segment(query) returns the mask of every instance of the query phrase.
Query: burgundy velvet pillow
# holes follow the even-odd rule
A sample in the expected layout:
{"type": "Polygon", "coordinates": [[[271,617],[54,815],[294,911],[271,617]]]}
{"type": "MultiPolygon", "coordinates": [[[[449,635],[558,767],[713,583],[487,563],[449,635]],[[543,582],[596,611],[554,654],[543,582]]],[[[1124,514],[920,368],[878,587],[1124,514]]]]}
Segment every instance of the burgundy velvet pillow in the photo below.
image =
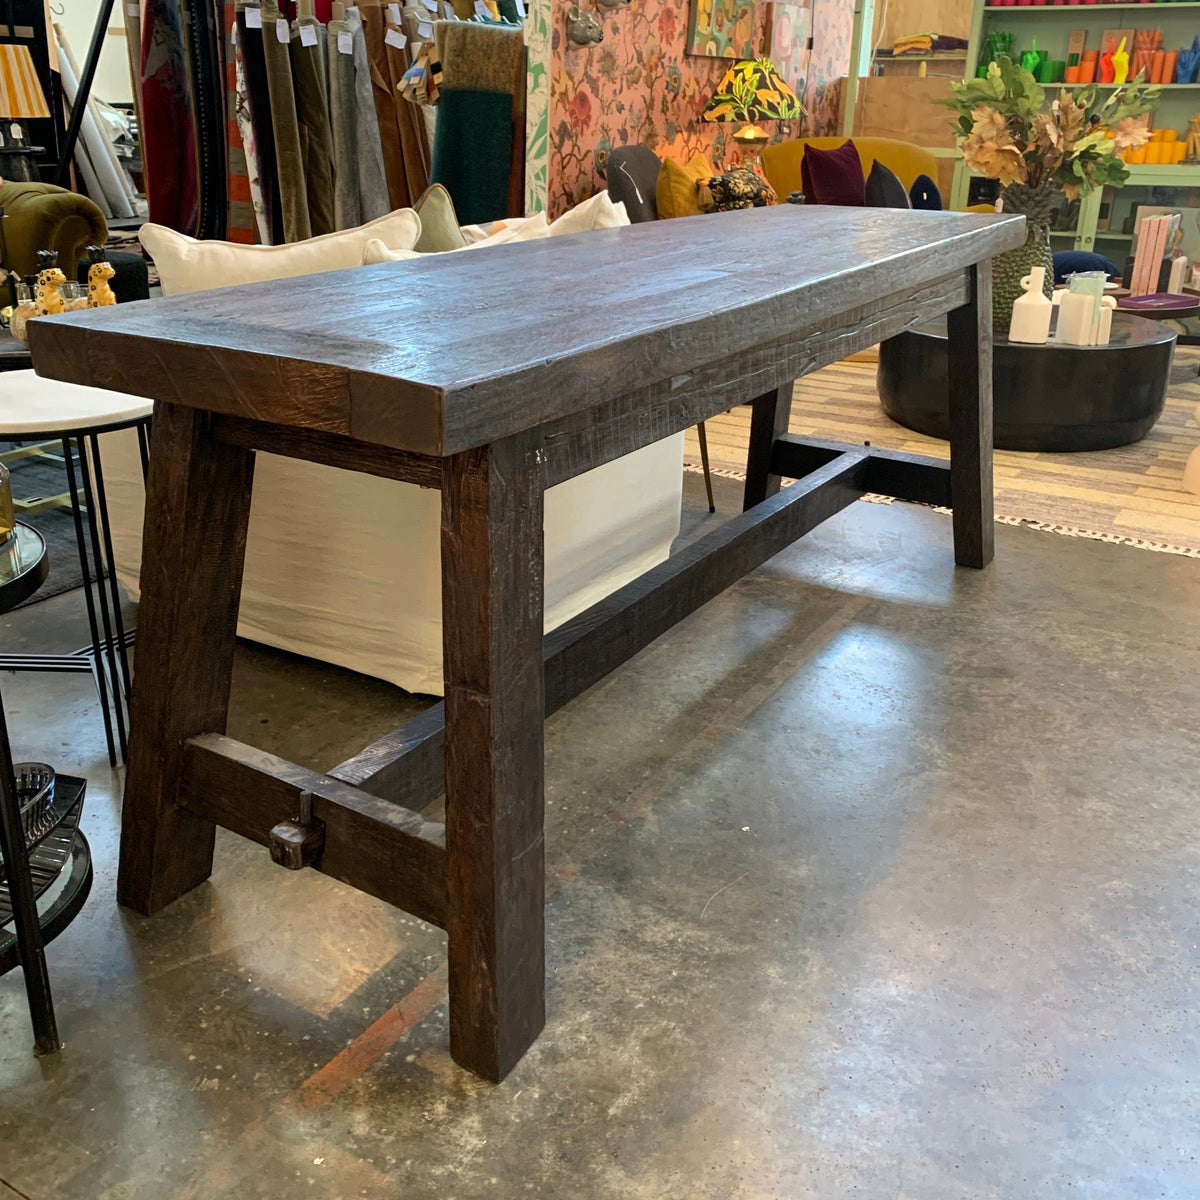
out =
{"type": "Polygon", "coordinates": [[[865,183],[861,163],[853,141],[848,139],[842,146],[832,150],[820,150],[810,145],[806,146],[801,164],[803,188],[807,204],[845,206],[864,206],[865,183]]]}

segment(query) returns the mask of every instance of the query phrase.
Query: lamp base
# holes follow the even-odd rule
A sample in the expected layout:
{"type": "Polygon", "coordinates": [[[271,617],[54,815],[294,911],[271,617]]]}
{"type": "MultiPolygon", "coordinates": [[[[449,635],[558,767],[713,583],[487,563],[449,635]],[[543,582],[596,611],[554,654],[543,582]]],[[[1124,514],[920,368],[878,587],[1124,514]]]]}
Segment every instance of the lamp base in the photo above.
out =
{"type": "Polygon", "coordinates": [[[35,160],[38,151],[31,147],[8,144],[0,147],[0,179],[18,182],[36,182],[40,179],[35,160]]]}

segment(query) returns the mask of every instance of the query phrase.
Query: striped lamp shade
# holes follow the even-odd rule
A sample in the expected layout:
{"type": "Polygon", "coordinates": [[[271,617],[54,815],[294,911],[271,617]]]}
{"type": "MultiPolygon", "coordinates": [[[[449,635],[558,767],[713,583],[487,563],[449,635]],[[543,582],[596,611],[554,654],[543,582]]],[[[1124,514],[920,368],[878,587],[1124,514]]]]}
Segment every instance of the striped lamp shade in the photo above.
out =
{"type": "Polygon", "coordinates": [[[2,44],[0,48],[0,119],[33,119],[50,117],[50,112],[38,79],[32,57],[28,48],[22,45],[2,44]]]}

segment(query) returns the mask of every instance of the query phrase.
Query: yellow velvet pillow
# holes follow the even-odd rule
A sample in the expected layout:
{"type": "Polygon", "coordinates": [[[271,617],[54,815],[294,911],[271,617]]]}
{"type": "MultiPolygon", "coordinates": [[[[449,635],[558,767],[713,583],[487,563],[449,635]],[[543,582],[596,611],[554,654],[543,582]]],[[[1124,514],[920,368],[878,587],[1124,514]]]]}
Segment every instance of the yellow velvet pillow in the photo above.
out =
{"type": "Polygon", "coordinates": [[[656,200],[659,219],[699,215],[701,211],[698,201],[698,184],[716,174],[711,165],[703,155],[698,154],[685,166],[668,159],[664,160],[657,182],[656,200]]]}

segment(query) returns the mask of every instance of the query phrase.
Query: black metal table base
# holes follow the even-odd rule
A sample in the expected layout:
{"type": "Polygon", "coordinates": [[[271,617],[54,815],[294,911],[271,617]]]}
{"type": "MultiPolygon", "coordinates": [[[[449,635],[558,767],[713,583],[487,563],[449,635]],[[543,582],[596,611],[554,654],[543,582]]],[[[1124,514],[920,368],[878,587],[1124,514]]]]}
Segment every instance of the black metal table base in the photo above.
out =
{"type": "MultiPolygon", "coordinates": [[[[99,698],[109,760],[112,767],[125,760],[127,752],[128,703],[132,684],[127,651],[136,633],[124,625],[98,437],[112,426],[61,439],[70,493],[74,499],[72,510],[91,644],[72,654],[56,655],[0,654],[0,669],[16,671],[87,672],[92,675],[99,698]]],[[[147,469],[149,417],[114,428],[136,427],[143,474],[147,469]]]]}

